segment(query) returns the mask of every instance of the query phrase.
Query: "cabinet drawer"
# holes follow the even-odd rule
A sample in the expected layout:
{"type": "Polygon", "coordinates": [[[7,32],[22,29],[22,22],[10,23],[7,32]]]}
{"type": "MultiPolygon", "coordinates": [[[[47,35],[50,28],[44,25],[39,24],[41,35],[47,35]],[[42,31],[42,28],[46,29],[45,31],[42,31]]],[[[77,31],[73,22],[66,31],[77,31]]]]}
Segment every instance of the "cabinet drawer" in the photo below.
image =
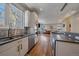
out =
{"type": "Polygon", "coordinates": [[[0,56],[18,56],[19,54],[17,50],[17,47],[13,47],[9,49],[1,53],[0,52],[0,56]]]}
{"type": "Polygon", "coordinates": [[[15,41],[14,41],[10,43],[5,44],[1,46],[0,47],[0,53],[5,51],[9,49],[18,45],[17,43],[18,41],[19,40],[15,41]]]}

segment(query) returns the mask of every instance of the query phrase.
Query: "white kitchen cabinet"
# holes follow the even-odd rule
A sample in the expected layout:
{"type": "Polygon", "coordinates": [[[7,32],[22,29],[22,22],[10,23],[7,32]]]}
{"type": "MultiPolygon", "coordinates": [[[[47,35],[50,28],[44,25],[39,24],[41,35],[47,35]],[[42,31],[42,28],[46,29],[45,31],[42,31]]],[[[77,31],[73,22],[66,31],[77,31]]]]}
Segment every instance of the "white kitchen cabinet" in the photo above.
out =
{"type": "Polygon", "coordinates": [[[9,56],[10,55],[11,56],[18,55],[18,45],[17,41],[13,41],[15,42],[8,43],[4,45],[0,46],[0,55],[3,56],[9,56]]]}
{"type": "Polygon", "coordinates": [[[78,42],[73,43],[69,42],[66,42],[56,41],[56,46],[55,55],[58,56],[79,56],[79,44],[77,44],[78,42]]]}
{"type": "Polygon", "coordinates": [[[19,56],[24,56],[28,51],[28,37],[27,37],[20,39],[18,42],[18,46],[19,56]]]}
{"type": "Polygon", "coordinates": [[[25,25],[23,26],[28,27],[28,23],[30,11],[25,11],[25,25]]]}
{"type": "Polygon", "coordinates": [[[23,56],[27,53],[28,49],[28,37],[27,37],[14,41],[10,43],[8,43],[4,45],[0,46],[0,56],[21,56],[19,55],[23,56]]]}
{"type": "Polygon", "coordinates": [[[15,42],[8,43],[1,46],[0,47],[0,53],[1,53],[9,49],[18,45],[17,42],[18,41],[13,41],[15,42]]]}
{"type": "Polygon", "coordinates": [[[0,52],[0,56],[18,56],[19,54],[18,50],[16,46],[13,47],[1,53],[0,52]]]}
{"type": "Polygon", "coordinates": [[[38,15],[34,12],[30,12],[29,16],[28,25],[30,27],[35,27],[38,22],[38,15]]]}
{"type": "Polygon", "coordinates": [[[22,56],[26,54],[28,51],[28,37],[24,37],[26,38],[22,38],[22,47],[20,52],[20,56],[21,54],[22,56]]]}

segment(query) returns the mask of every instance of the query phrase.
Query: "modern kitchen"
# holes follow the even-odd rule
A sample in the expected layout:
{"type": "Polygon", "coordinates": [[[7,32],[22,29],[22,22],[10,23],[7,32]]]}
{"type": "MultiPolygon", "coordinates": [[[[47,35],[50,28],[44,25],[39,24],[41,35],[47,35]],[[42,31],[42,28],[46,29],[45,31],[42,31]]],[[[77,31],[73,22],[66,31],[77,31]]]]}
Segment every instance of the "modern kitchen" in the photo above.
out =
{"type": "Polygon", "coordinates": [[[38,29],[35,28],[36,24],[37,19],[38,21],[38,16],[36,12],[34,11],[29,12],[31,11],[27,11],[31,9],[29,9],[27,10],[28,7],[25,8],[21,6],[24,6],[20,4],[5,3],[4,4],[2,3],[0,3],[0,21],[1,19],[0,24],[0,55],[7,56],[7,55],[10,56],[10,55],[13,56],[18,56],[22,55],[22,56],[26,54],[37,42],[39,40],[35,39],[36,34],[35,36],[36,31],[35,33],[35,31],[38,29]],[[31,20],[32,18],[32,22],[31,20]]]}
{"type": "Polygon", "coordinates": [[[79,3],[0,3],[0,56],[79,56],[79,29],[78,24],[79,26],[79,3]]]}

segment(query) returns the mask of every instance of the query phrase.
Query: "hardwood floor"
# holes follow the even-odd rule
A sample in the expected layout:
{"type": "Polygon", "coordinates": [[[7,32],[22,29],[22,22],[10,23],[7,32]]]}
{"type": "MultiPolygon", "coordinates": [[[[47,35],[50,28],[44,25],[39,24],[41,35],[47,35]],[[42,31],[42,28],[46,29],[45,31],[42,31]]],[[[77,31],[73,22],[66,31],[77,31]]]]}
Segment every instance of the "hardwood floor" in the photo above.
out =
{"type": "Polygon", "coordinates": [[[52,49],[50,45],[50,39],[49,41],[50,35],[48,34],[40,34],[42,35],[38,35],[37,39],[39,40],[35,47],[27,54],[30,56],[52,56],[53,54],[52,53],[52,49]]]}

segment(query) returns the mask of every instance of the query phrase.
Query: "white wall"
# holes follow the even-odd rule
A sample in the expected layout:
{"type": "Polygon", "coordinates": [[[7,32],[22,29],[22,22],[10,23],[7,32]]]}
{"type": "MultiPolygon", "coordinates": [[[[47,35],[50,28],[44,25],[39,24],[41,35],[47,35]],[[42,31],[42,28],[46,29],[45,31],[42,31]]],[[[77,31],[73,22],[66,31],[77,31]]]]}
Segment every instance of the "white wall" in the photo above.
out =
{"type": "Polygon", "coordinates": [[[57,30],[57,24],[45,24],[45,29],[52,32],[57,30]]]}
{"type": "Polygon", "coordinates": [[[71,28],[71,32],[79,33],[79,13],[73,16],[72,17],[71,24],[72,22],[71,28]]]}
{"type": "Polygon", "coordinates": [[[59,23],[55,23],[57,24],[51,24],[50,27],[47,28],[50,30],[50,28],[52,32],[56,31],[60,31],[57,29],[62,29],[60,30],[61,32],[65,31],[63,27],[63,24],[59,23]],[[51,27],[52,27],[53,28],[51,28],[51,27]]]}
{"type": "Polygon", "coordinates": [[[49,31],[53,30],[52,29],[52,25],[45,25],[45,29],[49,31]]]}

